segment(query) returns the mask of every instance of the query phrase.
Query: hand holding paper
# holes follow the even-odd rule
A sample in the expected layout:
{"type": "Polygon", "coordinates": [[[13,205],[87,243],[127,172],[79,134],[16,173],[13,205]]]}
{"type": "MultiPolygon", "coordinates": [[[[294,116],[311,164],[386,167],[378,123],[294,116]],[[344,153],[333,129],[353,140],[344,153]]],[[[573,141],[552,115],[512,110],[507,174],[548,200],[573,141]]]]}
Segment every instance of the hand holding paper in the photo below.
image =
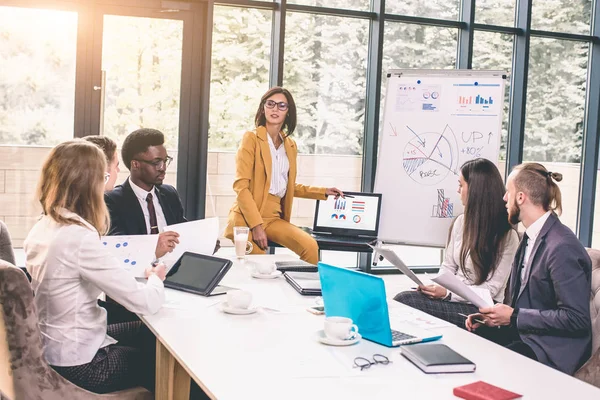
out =
{"type": "Polygon", "coordinates": [[[179,243],[172,252],[167,254],[163,260],[170,267],[187,251],[199,254],[212,255],[217,241],[219,230],[219,225],[218,218],[209,218],[207,219],[193,221],[167,226],[163,229],[166,231],[172,231],[179,234],[179,243]]]}
{"type": "Polygon", "coordinates": [[[421,280],[415,275],[413,271],[408,268],[404,263],[396,254],[393,250],[369,245],[369,246],[373,248],[375,252],[381,255],[385,258],[403,273],[419,286],[425,286],[421,280]]]}
{"type": "Polygon", "coordinates": [[[435,277],[431,280],[444,287],[448,290],[458,295],[480,308],[493,306],[493,302],[488,292],[486,300],[472,288],[463,283],[456,275],[449,273],[443,273],[435,277]]]}

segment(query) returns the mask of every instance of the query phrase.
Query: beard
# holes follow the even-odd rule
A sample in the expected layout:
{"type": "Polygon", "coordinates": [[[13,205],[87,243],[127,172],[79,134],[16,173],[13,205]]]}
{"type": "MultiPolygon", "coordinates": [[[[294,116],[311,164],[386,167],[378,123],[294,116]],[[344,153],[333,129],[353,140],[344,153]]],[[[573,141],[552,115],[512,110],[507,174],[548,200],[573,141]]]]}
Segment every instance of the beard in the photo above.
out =
{"type": "Polygon", "coordinates": [[[508,213],[508,218],[509,222],[513,225],[517,225],[520,221],[520,208],[517,204],[513,202],[509,208],[508,213]]]}

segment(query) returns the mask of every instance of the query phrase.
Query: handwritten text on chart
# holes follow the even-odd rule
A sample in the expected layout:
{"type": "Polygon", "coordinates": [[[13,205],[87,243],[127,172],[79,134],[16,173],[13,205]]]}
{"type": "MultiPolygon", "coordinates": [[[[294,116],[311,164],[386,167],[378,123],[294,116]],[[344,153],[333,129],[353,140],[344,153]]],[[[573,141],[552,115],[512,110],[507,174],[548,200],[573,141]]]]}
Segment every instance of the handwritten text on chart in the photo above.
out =
{"type": "Polygon", "coordinates": [[[428,178],[440,176],[440,175],[436,169],[433,170],[423,171],[419,171],[420,178],[428,178]]]}
{"type": "Polygon", "coordinates": [[[483,142],[487,141],[488,145],[491,141],[491,137],[492,139],[493,134],[492,132],[486,133],[484,133],[476,131],[472,131],[470,132],[462,132],[461,137],[464,143],[472,143],[474,144],[483,142]]]}
{"type": "Polygon", "coordinates": [[[474,147],[466,147],[461,150],[461,153],[472,156],[477,157],[481,157],[481,152],[483,149],[483,147],[476,147],[472,146],[474,147]]]}

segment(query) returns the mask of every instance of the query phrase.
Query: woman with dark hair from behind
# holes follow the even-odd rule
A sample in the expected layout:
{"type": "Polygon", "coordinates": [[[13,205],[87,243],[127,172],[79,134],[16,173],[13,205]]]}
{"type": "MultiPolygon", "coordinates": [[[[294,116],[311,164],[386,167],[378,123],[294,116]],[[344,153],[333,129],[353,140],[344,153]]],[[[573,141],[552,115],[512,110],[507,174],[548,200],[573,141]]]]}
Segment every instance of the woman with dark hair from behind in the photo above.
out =
{"type": "MultiPolygon", "coordinates": [[[[440,273],[452,273],[467,285],[488,291],[495,302],[502,303],[513,260],[519,244],[518,235],[509,223],[506,205],[503,199],[505,189],[503,181],[497,167],[489,160],[479,158],[466,162],[461,168],[458,191],[464,208],[464,214],[458,216],[451,227],[448,244],[446,248],[444,261],[441,266],[440,273]]],[[[418,290],[403,292],[396,295],[395,300],[421,310],[463,328],[465,327],[465,318],[458,313],[467,315],[479,312],[478,308],[455,294],[438,285],[419,286],[418,290]]]]}
{"type": "Polygon", "coordinates": [[[238,196],[229,213],[228,223],[224,236],[233,240],[233,227],[246,226],[250,228],[249,240],[253,242],[253,253],[265,253],[269,239],[295,252],[303,260],[313,264],[318,263],[318,246],[315,240],[307,233],[290,223],[292,204],[294,197],[325,200],[328,195],[344,196],[338,188],[311,187],[295,183],[298,147],[291,137],[295,129],[297,120],[295,101],[288,90],[280,87],[273,87],[263,95],[255,116],[256,129],[245,133],[236,156],[236,175],[233,188],[238,196]]]}
{"type": "Polygon", "coordinates": [[[80,387],[96,393],[112,392],[136,386],[144,386],[150,390],[154,390],[154,337],[140,321],[108,325],[106,310],[97,304],[98,295],[103,291],[133,313],[152,314],[158,311],[164,302],[165,265],[146,269],[147,284],[139,283],[131,273],[121,267],[118,261],[101,242],[101,235],[107,233],[109,222],[108,211],[104,202],[106,163],[105,154],[95,145],[79,138],[58,145],[51,151],[42,168],[37,197],[43,209],[43,216],[33,227],[24,243],[27,270],[31,275],[46,361],[61,375],[80,387]]]}

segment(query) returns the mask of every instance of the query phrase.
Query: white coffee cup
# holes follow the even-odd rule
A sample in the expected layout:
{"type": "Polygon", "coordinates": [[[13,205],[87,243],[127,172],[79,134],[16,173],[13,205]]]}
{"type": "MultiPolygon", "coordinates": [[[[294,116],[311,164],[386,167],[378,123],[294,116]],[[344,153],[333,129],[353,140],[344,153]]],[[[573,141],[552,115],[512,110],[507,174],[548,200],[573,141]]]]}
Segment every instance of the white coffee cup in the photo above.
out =
{"type": "Polygon", "coordinates": [[[232,308],[241,309],[248,309],[252,301],[252,295],[250,292],[242,290],[231,290],[227,292],[227,305],[232,308]]]}
{"type": "Polygon", "coordinates": [[[275,270],[276,268],[275,264],[271,263],[258,263],[256,267],[257,272],[262,275],[268,275],[272,274],[275,270]]]}
{"type": "Polygon", "coordinates": [[[342,317],[326,317],[324,324],[324,331],[326,336],[331,339],[340,340],[347,340],[354,339],[358,331],[358,327],[353,322],[350,318],[342,317]]]}

